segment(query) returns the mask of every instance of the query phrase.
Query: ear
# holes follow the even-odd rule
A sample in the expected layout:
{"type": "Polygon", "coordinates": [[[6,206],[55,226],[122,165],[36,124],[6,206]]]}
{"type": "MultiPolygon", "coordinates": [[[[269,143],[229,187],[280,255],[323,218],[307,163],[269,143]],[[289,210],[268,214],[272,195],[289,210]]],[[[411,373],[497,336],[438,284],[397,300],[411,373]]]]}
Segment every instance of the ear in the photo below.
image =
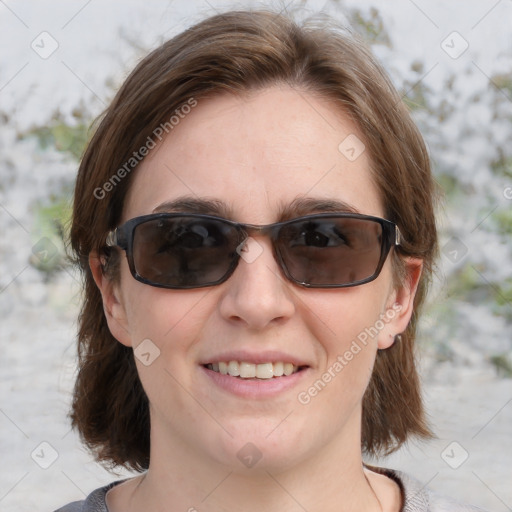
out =
{"type": "Polygon", "coordinates": [[[413,313],[414,298],[417,290],[423,267],[423,260],[416,258],[405,258],[406,272],[405,282],[397,289],[393,290],[389,297],[385,313],[381,315],[384,326],[380,331],[378,335],[378,349],[384,349],[389,348],[394,342],[396,336],[405,331],[413,313]]]}
{"type": "Polygon", "coordinates": [[[119,287],[108,278],[103,271],[104,259],[95,252],[91,252],[89,256],[89,265],[95,282],[102,296],[104,313],[108,324],[109,329],[114,337],[122,344],[128,346],[132,346],[131,338],[129,334],[126,310],[121,299],[119,287]]]}

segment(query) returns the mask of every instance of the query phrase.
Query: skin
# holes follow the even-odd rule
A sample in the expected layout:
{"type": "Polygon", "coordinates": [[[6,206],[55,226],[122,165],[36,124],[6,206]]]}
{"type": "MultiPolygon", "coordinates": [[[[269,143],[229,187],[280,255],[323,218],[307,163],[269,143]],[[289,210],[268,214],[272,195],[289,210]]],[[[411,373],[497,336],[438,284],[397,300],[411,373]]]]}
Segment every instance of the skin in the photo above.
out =
{"type": "MultiPolygon", "coordinates": [[[[135,348],[146,338],[160,349],[160,356],[148,367],[137,361],[139,374],[151,406],[151,463],[147,473],[114,488],[107,496],[111,512],[176,510],[227,511],[306,511],[400,510],[400,492],[394,481],[363,468],[360,448],[362,399],[369,381],[377,349],[386,349],[409,322],[414,294],[421,271],[421,260],[408,260],[409,280],[398,290],[393,285],[390,257],[377,280],[357,287],[330,290],[301,288],[284,279],[274,258],[269,239],[254,235],[263,252],[251,263],[242,260],[230,280],[216,287],[188,290],[167,290],[145,285],[133,279],[123,256],[119,283],[112,283],[102,275],[97,257],[93,253],[89,261],[104,301],[104,309],[112,333],[120,343],[135,348]],[[212,384],[199,364],[224,350],[280,350],[308,362],[307,376],[295,387],[268,399],[241,399],[212,384]],[[371,326],[395,304],[401,308],[382,330],[305,406],[296,397],[322,375],[364,329],[371,326]],[[245,468],[236,455],[248,441],[256,446],[262,458],[251,468],[245,468]]],[[[363,138],[349,119],[325,99],[285,86],[276,86],[242,97],[224,95],[199,101],[198,105],[139,166],[125,203],[122,221],[147,214],[165,202],[184,196],[222,201],[231,220],[256,224],[279,222],[282,210],[300,197],[343,200],[361,213],[384,217],[384,208],[370,173],[370,160],[367,151],[351,163],[337,148],[350,133],[363,138]]]]}

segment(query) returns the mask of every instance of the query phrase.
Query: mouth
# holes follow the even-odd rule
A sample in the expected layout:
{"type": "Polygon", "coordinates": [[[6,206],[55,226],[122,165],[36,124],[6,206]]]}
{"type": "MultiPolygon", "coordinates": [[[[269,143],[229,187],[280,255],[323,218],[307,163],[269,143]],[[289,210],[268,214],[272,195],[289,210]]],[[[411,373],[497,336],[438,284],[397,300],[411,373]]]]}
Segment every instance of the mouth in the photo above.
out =
{"type": "Polygon", "coordinates": [[[268,362],[256,364],[248,362],[231,360],[232,361],[220,361],[202,365],[207,369],[217,373],[245,380],[264,380],[277,379],[282,377],[286,377],[304,370],[308,367],[306,366],[297,366],[290,362],[284,362],[280,361],[274,362],[268,362]]]}

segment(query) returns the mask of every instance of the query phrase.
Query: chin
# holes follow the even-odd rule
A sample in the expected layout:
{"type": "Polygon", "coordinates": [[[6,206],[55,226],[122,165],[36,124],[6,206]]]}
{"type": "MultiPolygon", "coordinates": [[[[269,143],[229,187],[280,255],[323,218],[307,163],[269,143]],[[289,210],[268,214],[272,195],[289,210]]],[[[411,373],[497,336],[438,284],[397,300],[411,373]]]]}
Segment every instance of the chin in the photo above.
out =
{"type": "Polygon", "coordinates": [[[300,462],[303,435],[298,432],[295,425],[294,433],[287,432],[288,425],[279,424],[284,418],[275,421],[263,420],[242,420],[237,423],[236,428],[227,428],[233,437],[223,433],[222,439],[211,443],[208,452],[214,446],[219,447],[212,456],[220,463],[229,467],[233,472],[253,475],[258,472],[264,473],[268,471],[272,473],[284,471],[300,462]]]}

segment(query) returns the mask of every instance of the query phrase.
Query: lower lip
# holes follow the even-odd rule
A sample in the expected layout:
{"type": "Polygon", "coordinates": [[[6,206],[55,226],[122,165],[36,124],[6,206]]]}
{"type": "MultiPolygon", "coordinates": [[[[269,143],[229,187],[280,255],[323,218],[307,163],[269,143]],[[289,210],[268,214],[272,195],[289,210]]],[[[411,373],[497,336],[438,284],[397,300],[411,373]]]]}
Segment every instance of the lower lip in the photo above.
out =
{"type": "Polygon", "coordinates": [[[250,398],[252,399],[273,397],[296,386],[308,373],[308,368],[299,371],[288,376],[274,377],[270,379],[245,379],[222,374],[201,366],[201,368],[213,383],[224,390],[243,398],[250,398]]]}

